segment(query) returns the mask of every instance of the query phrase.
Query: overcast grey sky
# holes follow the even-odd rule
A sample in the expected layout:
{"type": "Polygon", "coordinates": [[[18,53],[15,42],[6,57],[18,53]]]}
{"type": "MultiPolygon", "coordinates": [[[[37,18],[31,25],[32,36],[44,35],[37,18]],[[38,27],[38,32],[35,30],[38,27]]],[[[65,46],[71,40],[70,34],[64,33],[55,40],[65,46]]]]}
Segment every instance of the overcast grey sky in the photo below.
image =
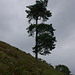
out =
{"type": "MultiPolygon", "coordinates": [[[[47,22],[48,24],[52,23],[54,28],[56,29],[55,34],[55,35],[57,39],[56,48],[50,53],[52,54],[48,56],[40,56],[39,54],[39,58],[45,59],[48,63],[50,63],[54,66],[59,64],[63,64],[68,66],[71,71],[71,72],[75,74],[75,45],[74,47],[75,43],[75,0],[49,0],[48,7],[48,9],[52,12],[52,16],[47,22]]],[[[28,23],[28,19],[26,17],[27,14],[25,12],[26,8],[27,10],[26,6],[30,5],[35,3],[36,0],[0,0],[0,41],[4,41],[28,53],[31,53],[34,57],[34,54],[32,52],[32,47],[34,46],[35,42],[35,38],[31,37],[28,37],[28,33],[27,33],[26,29],[29,25],[28,23]]]]}

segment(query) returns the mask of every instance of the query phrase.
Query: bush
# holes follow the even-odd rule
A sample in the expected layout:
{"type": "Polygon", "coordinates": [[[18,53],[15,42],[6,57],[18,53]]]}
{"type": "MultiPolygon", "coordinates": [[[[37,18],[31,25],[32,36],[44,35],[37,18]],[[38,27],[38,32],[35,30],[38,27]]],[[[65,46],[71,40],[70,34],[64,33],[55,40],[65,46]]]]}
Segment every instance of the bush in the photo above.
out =
{"type": "Polygon", "coordinates": [[[67,66],[63,65],[58,65],[54,68],[60,71],[61,72],[62,72],[66,74],[70,74],[71,72],[67,66]]]}

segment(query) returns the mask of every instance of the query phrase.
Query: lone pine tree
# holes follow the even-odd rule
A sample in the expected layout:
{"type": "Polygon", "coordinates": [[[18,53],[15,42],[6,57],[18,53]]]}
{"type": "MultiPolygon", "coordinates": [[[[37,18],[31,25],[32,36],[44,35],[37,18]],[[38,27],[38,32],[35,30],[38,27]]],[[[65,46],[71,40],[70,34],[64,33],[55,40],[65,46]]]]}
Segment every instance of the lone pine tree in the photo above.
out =
{"type": "Polygon", "coordinates": [[[29,36],[34,36],[35,33],[35,40],[36,44],[35,42],[35,47],[33,47],[33,51],[35,54],[36,63],[36,67],[37,67],[37,63],[38,53],[42,55],[50,54],[50,50],[51,52],[55,47],[54,41],[55,43],[56,41],[56,37],[55,39],[54,32],[55,30],[52,26],[52,24],[45,24],[45,20],[46,22],[49,18],[50,17],[52,16],[52,13],[48,10],[47,9],[48,0],[40,0],[36,1],[37,2],[33,5],[30,5],[26,7],[30,10],[26,10],[27,15],[28,13],[27,18],[30,20],[28,20],[30,24],[28,28],[27,29],[27,30],[29,34],[29,36]],[[32,25],[31,20],[35,20],[35,24],[33,24],[32,25]],[[39,25],[38,20],[42,21],[40,20],[42,20],[43,23],[40,23],[39,25]]]}

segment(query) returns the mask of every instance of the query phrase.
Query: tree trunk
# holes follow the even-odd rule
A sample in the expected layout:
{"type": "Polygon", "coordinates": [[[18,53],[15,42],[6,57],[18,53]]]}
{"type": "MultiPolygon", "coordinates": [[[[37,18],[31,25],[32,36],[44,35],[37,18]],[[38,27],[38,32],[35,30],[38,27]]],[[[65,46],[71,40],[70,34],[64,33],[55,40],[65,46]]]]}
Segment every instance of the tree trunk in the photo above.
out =
{"type": "Polygon", "coordinates": [[[37,29],[38,19],[36,19],[36,41],[35,39],[36,44],[35,47],[36,45],[35,54],[35,63],[37,69],[37,64],[38,60],[37,62],[38,56],[38,52],[37,41],[38,32],[37,29]]]}

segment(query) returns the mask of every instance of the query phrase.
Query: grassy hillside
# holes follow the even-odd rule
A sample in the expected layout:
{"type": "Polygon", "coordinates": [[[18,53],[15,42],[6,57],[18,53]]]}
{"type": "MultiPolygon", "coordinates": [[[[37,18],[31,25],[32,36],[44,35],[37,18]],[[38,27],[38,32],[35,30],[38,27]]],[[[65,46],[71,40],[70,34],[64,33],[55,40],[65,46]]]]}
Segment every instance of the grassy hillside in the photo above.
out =
{"type": "Polygon", "coordinates": [[[0,41],[0,75],[66,75],[56,70],[45,62],[46,61],[42,61],[38,59],[38,68],[35,68],[35,61],[34,57],[31,56],[31,55],[24,52],[20,50],[19,49],[9,45],[10,44],[8,44],[4,42],[0,41]]]}

